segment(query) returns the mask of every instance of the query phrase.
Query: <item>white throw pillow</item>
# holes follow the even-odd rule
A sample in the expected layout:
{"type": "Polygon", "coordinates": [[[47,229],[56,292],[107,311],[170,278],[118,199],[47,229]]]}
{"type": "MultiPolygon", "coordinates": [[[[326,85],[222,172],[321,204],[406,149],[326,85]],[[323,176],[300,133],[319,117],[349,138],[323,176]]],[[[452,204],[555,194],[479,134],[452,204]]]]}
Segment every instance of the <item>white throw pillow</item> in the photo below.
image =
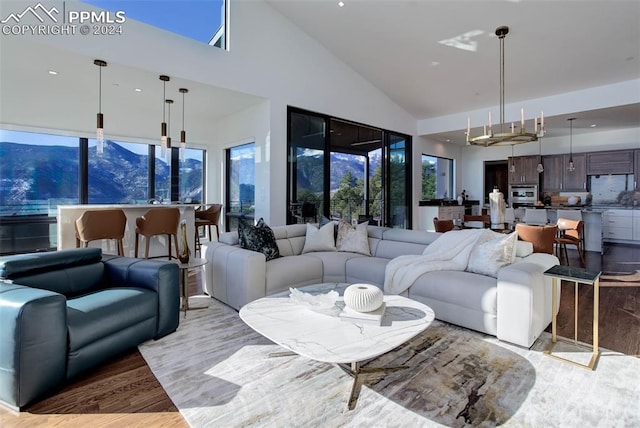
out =
{"type": "Polygon", "coordinates": [[[342,220],[338,226],[338,233],[336,241],[337,251],[358,253],[369,256],[371,255],[369,245],[367,227],[369,222],[366,222],[359,224],[354,228],[346,221],[342,220]]]}
{"type": "Polygon", "coordinates": [[[527,256],[533,253],[533,245],[531,242],[523,241],[518,240],[516,244],[516,257],[518,257],[522,258],[527,256]]]}
{"type": "Polygon", "coordinates": [[[517,236],[517,232],[506,235],[487,230],[478,240],[471,252],[466,270],[470,272],[476,273],[493,277],[497,277],[499,269],[514,262],[516,249],[517,236]]]}
{"type": "Polygon", "coordinates": [[[307,223],[305,242],[302,253],[325,251],[336,251],[336,248],[334,238],[334,224],[331,222],[319,228],[319,229],[314,225],[307,223]]]}

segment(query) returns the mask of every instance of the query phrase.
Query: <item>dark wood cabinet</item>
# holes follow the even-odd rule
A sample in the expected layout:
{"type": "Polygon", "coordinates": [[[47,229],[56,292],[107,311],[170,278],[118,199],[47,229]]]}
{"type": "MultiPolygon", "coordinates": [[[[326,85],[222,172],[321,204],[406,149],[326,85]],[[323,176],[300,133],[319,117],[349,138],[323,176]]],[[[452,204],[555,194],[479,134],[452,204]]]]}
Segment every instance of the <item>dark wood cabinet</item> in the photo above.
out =
{"type": "Polygon", "coordinates": [[[574,171],[568,171],[567,167],[568,167],[570,156],[566,154],[563,157],[564,167],[562,171],[563,181],[561,191],[571,191],[586,192],[587,170],[587,157],[585,153],[572,154],[573,155],[574,171]]]}
{"type": "Polygon", "coordinates": [[[542,156],[542,162],[544,169],[542,176],[542,182],[541,191],[546,192],[558,192],[562,190],[563,173],[564,165],[563,160],[565,156],[561,154],[559,155],[548,155],[542,156]]]}
{"type": "Polygon", "coordinates": [[[634,150],[620,150],[618,151],[611,151],[593,152],[587,154],[587,174],[593,175],[604,174],[630,174],[634,172],[634,150]]]}
{"type": "Polygon", "coordinates": [[[574,171],[568,171],[569,161],[571,157],[569,154],[547,155],[542,157],[544,169],[542,176],[542,186],[541,191],[548,192],[568,192],[575,191],[582,192],[586,191],[586,183],[587,179],[586,168],[586,153],[574,153],[572,157],[574,165],[574,171]]]}
{"type": "Polygon", "coordinates": [[[537,166],[541,157],[537,155],[533,155],[531,156],[524,156],[508,158],[509,176],[509,184],[539,184],[539,174],[537,171],[537,166]],[[511,172],[511,167],[513,164],[515,168],[515,172],[511,172]]]}

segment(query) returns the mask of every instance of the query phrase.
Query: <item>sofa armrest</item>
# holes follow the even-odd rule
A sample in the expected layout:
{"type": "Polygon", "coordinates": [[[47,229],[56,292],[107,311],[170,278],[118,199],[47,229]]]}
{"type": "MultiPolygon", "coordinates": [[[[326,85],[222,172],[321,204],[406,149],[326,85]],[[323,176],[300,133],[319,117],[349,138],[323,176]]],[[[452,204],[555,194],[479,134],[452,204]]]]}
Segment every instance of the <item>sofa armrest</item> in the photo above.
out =
{"type": "Polygon", "coordinates": [[[54,292],[4,282],[0,282],[0,400],[13,408],[20,408],[28,404],[66,380],[67,338],[66,297],[54,292]]]}
{"type": "Polygon", "coordinates": [[[110,286],[143,288],[156,292],[158,296],[158,321],[156,334],[154,338],[158,339],[176,330],[179,323],[180,298],[179,269],[177,264],[166,261],[149,260],[126,257],[116,257],[103,260],[105,267],[105,275],[110,286]]]}
{"type": "Polygon", "coordinates": [[[498,339],[529,348],[551,322],[551,279],[543,275],[544,271],[559,263],[557,258],[551,254],[534,253],[520,261],[503,268],[498,272],[497,287],[497,335],[498,339]]]}
{"type": "Polygon", "coordinates": [[[248,250],[218,242],[202,244],[202,255],[209,261],[204,267],[205,291],[211,296],[229,305],[238,310],[246,304],[266,295],[266,259],[264,254],[248,250]]]}

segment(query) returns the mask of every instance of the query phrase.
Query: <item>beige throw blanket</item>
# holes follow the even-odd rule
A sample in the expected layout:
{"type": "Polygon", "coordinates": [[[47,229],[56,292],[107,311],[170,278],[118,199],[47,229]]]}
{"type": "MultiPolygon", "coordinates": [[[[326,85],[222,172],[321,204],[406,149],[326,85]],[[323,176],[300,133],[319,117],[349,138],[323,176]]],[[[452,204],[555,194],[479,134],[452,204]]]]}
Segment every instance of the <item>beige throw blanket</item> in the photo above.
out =
{"type": "Polygon", "coordinates": [[[400,294],[410,287],[424,273],[441,270],[454,270],[461,271],[466,269],[472,248],[480,236],[484,233],[486,229],[465,229],[446,232],[427,247],[421,255],[405,255],[394,258],[386,265],[384,289],[385,294],[400,294]]]}

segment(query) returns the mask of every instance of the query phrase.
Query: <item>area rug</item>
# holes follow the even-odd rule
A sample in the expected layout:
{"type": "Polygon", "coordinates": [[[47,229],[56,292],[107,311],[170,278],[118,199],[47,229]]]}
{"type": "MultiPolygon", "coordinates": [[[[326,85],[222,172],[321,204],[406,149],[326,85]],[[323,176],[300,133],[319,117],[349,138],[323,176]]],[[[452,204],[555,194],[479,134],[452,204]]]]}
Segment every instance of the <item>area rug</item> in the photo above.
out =
{"type": "Polygon", "coordinates": [[[365,381],[354,411],[346,410],[352,378],[339,367],[298,356],[270,358],[269,354],[283,349],[253,331],[242,322],[236,311],[212,299],[202,299],[208,308],[182,314],[178,331],[160,340],[148,342],[140,346],[140,350],[153,372],[188,423],[194,427],[342,427],[519,426],[640,426],[640,359],[603,350],[595,372],[544,356],[543,352],[551,338],[546,332],[530,350],[500,342],[496,338],[437,321],[424,332],[406,344],[366,364],[371,367],[406,364],[408,368],[365,381]]]}

